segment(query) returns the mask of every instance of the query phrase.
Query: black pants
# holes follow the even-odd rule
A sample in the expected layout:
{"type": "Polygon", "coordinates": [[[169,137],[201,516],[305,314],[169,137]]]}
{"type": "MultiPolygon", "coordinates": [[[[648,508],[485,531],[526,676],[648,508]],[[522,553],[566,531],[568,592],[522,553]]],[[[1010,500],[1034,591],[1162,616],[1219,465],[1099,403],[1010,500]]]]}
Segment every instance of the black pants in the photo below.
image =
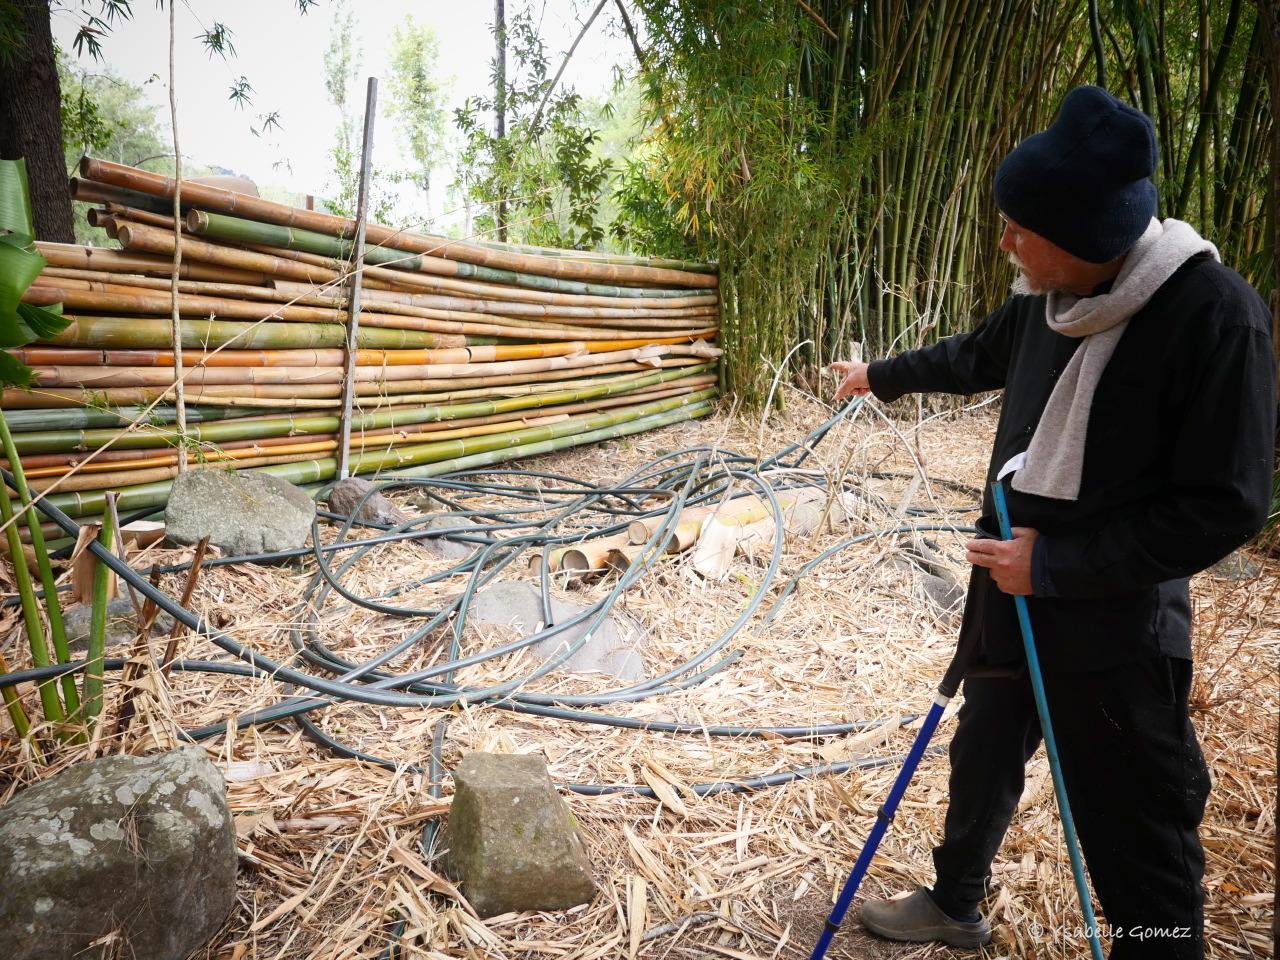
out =
{"type": "MultiPolygon", "coordinates": [[[[1187,714],[1191,661],[1158,656],[1094,672],[1045,674],[1046,691],[1068,795],[1090,876],[1103,910],[1098,922],[1112,933],[1111,960],[1200,960],[1203,956],[1203,851],[1197,833],[1209,788],[1209,775],[1187,714]]],[[[938,896],[953,904],[975,907],[987,891],[991,862],[1005,834],[1023,789],[1024,766],[1040,745],[1041,731],[1026,670],[1015,678],[971,677],[964,682],[965,698],[950,749],[950,799],[943,843],[934,850],[938,896]]],[[[1087,953],[1079,914],[1059,918],[1064,930],[1048,930],[1045,937],[1087,953]]]]}

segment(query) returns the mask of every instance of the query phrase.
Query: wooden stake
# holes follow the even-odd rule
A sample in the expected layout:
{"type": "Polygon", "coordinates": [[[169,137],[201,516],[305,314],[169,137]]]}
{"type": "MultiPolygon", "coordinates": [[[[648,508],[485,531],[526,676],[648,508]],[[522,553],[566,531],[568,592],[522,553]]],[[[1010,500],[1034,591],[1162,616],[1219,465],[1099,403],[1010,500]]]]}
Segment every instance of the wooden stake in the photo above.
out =
{"type": "Polygon", "coordinates": [[[351,257],[350,298],[346,347],[346,369],[343,384],[343,398],[339,450],[338,479],[345,479],[349,474],[350,425],[355,384],[355,374],[362,280],[364,269],[365,243],[372,146],[377,95],[377,77],[370,77],[368,81],[354,244],[351,257]]]}

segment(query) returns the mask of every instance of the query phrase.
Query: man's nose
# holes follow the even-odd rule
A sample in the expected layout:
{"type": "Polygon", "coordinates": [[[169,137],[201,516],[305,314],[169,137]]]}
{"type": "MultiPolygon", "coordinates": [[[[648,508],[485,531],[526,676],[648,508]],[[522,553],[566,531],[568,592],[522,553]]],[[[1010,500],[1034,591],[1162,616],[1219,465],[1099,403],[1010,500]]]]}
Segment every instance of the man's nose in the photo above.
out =
{"type": "Polygon", "coordinates": [[[1011,254],[1014,250],[1015,246],[1011,227],[1006,223],[1003,230],[999,246],[1001,250],[1011,254]]]}

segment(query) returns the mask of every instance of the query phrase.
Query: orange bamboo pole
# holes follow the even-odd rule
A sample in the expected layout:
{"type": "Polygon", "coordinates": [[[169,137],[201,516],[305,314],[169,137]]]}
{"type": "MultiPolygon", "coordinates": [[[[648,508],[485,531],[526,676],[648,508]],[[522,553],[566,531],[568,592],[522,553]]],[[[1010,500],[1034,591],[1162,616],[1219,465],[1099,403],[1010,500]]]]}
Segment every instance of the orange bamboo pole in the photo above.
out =
{"type": "MultiPolygon", "coordinates": [[[[660,338],[604,341],[576,341],[528,344],[502,344],[440,349],[362,349],[357,352],[357,364],[363,366],[396,366],[422,364],[475,363],[603,353],[654,345],[681,345],[685,338],[660,338]]],[[[159,349],[97,349],[35,345],[9,349],[10,353],[22,363],[33,366],[172,366],[172,352],[159,349]]],[[[183,357],[186,366],[257,367],[297,367],[336,366],[342,363],[343,351],[336,349],[286,349],[257,350],[185,351],[183,357]]]]}
{"type": "MultiPolygon", "coordinates": [[[[627,361],[647,363],[663,357],[691,356],[709,359],[719,355],[719,349],[701,344],[684,344],[649,346],[595,354],[581,353],[532,359],[485,363],[425,364],[398,366],[364,366],[355,368],[356,381],[362,383],[389,383],[408,380],[536,375],[565,370],[575,370],[627,361]]],[[[42,387],[82,386],[86,388],[105,387],[163,386],[173,383],[172,370],[156,366],[37,366],[32,368],[36,383],[42,387]]],[[[184,376],[184,382],[193,386],[224,384],[339,383],[345,375],[341,366],[272,366],[218,367],[191,367],[184,376]]]]}

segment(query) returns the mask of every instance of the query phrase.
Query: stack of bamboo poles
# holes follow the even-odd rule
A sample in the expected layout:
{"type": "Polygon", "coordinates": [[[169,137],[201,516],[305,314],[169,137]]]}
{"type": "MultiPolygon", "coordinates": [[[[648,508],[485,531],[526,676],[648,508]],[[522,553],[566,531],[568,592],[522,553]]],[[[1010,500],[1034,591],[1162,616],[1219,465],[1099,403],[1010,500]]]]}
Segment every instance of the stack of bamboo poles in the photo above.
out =
{"type": "MultiPolygon", "coordinates": [[[[2,403],[31,485],[72,516],[99,513],[107,490],[119,491],[122,510],[164,504],[180,460],[262,470],[296,483],[324,482],[338,473],[354,221],[189,181],[180,185],[184,217],[175,232],[172,178],[86,157],[72,190],[121,250],[38,243],[48,265],[23,298],[33,305],[60,305],[73,322],[57,338],[10,351],[36,372],[33,387],[4,390],[2,403]],[[181,266],[177,287],[187,431],[180,437],[174,425],[173,254],[181,232],[181,266]]],[[[453,240],[369,223],[366,230],[351,419],[350,472],[435,475],[642,431],[710,413],[717,382],[718,281],[712,265],[453,240]]]]}

